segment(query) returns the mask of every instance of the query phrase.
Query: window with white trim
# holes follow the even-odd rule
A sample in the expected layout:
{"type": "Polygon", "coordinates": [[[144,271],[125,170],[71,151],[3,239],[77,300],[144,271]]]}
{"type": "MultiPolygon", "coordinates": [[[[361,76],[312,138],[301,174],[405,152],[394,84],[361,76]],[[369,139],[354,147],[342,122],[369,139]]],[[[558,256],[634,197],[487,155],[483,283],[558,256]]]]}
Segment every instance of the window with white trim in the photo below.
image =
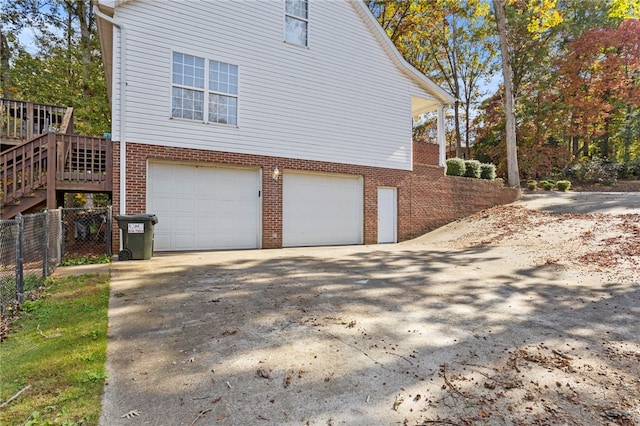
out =
{"type": "Polygon", "coordinates": [[[309,23],[308,14],[308,0],[285,0],[285,41],[303,46],[308,46],[308,27],[309,23]]]}
{"type": "Polygon", "coordinates": [[[172,79],[172,117],[232,125],[237,125],[238,89],[238,66],[217,61],[210,60],[181,53],[173,52],[172,79]]]}

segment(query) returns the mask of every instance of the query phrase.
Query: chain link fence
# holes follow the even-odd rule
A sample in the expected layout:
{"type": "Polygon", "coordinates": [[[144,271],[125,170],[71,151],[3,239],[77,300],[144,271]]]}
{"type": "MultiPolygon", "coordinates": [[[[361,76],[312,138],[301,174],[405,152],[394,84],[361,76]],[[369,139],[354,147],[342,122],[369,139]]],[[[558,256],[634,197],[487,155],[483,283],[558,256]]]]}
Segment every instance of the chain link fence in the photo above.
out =
{"type": "Polygon", "coordinates": [[[63,259],[85,257],[98,255],[111,254],[111,238],[113,222],[111,211],[111,207],[103,208],[68,208],[60,209],[62,213],[61,224],[62,222],[62,234],[63,238],[61,246],[62,247],[63,259]]]}
{"type": "Polygon", "coordinates": [[[98,255],[111,255],[111,238],[112,220],[111,207],[104,208],[78,209],[62,208],[29,215],[19,215],[13,220],[0,220],[0,314],[4,314],[7,308],[16,304],[22,304],[28,295],[42,286],[46,277],[50,275],[63,260],[87,257],[98,255]]]}

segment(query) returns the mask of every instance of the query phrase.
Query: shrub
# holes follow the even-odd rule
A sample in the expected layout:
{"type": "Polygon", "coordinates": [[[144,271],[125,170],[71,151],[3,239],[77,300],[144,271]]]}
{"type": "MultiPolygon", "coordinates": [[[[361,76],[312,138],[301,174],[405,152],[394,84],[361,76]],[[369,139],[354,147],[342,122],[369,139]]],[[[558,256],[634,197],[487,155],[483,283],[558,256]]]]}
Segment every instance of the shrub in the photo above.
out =
{"type": "Polygon", "coordinates": [[[451,158],[446,160],[446,174],[452,176],[464,176],[466,168],[464,159],[458,158],[451,158]]]}
{"type": "Polygon", "coordinates": [[[570,170],[572,176],[579,182],[590,184],[597,183],[608,185],[614,184],[617,180],[619,174],[623,171],[624,167],[623,165],[613,162],[606,158],[593,157],[592,159],[585,162],[574,165],[570,170]]]}
{"type": "Polygon", "coordinates": [[[541,188],[548,191],[552,190],[555,186],[555,182],[554,182],[550,180],[542,180],[544,181],[540,181],[539,184],[541,188]]]}
{"type": "Polygon", "coordinates": [[[499,177],[494,180],[499,186],[504,187],[505,185],[505,180],[502,178],[499,177]]]}
{"type": "Polygon", "coordinates": [[[563,192],[571,188],[571,182],[567,180],[559,180],[561,181],[557,181],[555,186],[558,190],[563,192]]]}
{"type": "Polygon", "coordinates": [[[629,161],[624,164],[623,177],[629,179],[640,179],[640,158],[633,160],[629,161]]]}
{"type": "Polygon", "coordinates": [[[481,176],[481,163],[477,160],[466,160],[464,161],[465,167],[465,171],[464,175],[465,177],[476,178],[480,178],[481,176]]]}
{"type": "Polygon", "coordinates": [[[529,180],[527,183],[527,188],[532,191],[534,191],[537,189],[538,183],[537,181],[533,180],[529,180]]]}
{"type": "Polygon", "coordinates": [[[492,164],[482,163],[481,166],[481,176],[479,176],[483,179],[490,180],[495,180],[496,176],[496,166],[492,164]]]}

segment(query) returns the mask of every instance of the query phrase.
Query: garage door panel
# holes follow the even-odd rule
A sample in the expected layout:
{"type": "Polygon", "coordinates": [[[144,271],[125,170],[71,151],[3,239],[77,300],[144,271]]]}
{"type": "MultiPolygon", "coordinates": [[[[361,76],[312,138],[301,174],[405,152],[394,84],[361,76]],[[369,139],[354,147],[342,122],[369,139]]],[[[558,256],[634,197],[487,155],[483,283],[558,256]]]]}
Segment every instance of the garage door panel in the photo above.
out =
{"type": "Polygon", "coordinates": [[[174,215],[176,216],[170,217],[167,223],[170,228],[178,232],[190,232],[194,230],[193,216],[182,216],[174,215]]]}
{"type": "Polygon", "coordinates": [[[174,201],[172,205],[172,210],[178,214],[183,213],[189,213],[190,217],[194,209],[194,200],[182,197],[178,197],[173,200],[174,201]]]}
{"type": "Polygon", "coordinates": [[[148,199],[148,211],[158,215],[159,222],[155,227],[155,247],[157,251],[170,250],[195,250],[214,249],[255,248],[259,246],[260,209],[258,193],[260,172],[256,170],[163,163],[149,163],[148,199]]]}
{"type": "Polygon", "coordinates": [[[362,244],[362,231],[363,199],[362,178],[358,176],[285,172],[283,186],[283,246],[302,246],[356,244],[362,244]]]}

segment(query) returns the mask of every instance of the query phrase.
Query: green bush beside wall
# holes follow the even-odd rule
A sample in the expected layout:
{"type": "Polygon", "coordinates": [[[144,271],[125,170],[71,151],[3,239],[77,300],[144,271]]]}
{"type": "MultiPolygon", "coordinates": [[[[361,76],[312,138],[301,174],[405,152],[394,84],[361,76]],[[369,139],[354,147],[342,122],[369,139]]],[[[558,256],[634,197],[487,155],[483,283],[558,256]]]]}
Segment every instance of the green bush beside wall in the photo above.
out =
{"type": "Polygon", "coordinates": [[[458,158],[451,158],[446,160],[446,174],[450,176],[464,176],[466,168],[464,159],[458,158]]]}

